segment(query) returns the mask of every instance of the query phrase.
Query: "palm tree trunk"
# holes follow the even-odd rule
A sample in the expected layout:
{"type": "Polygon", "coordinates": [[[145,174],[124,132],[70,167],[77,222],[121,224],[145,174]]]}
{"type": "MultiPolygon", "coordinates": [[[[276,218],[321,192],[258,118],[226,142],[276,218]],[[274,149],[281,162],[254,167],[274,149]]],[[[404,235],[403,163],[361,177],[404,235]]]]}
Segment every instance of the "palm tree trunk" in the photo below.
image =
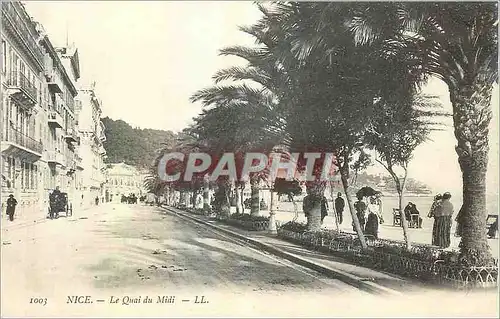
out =
{"type": "Polygon", "coordinates": [[[251,188],[251,210],[250,214],[256,216],[260,215],[260,194],[259,181],[257,177],[252,177],[250,178],[251,188]]]}
{"type": "Polygon", "coordinates": [[[235,185],[235,191],[236,209],[236,213],[241,214],[239,213],[243,213],[241,210],[241,193],[240,188],[238,184],[238,182],[236,182],[235,185]]]}
{"type": "Polygon", "coordinates": [[[244,192],[246,184],[247,183],[243,182],[241,183],[240,192],[240,198],[241,212],[244,213],[245,213],[244,196],[244,192]]]}
{"type": "Polygon", "coordinates": [[[217,213],[222,216],[227,217],[230,215],[230,200],[229,196],[231,189],[231,182],[228,180],[223,180],[218,183],[217,199],[218,205],[217,209],[218,209],[217,213]]]}
{"type": "Polygon", "coordinates": [[[321,199],[323,198],[326,185],[320,182],[310,182],[306,185],[309,196],[311,196],[309,210],[307,217],[308,222],[307,223],[307,229],[310,231],[316,231],[320,230],[321,226],[321,199]]]}
{"type": "Polygon", "coordinates": [[[462,172],[463,188],[463,232],[460,244],[460,260],[480,266],[491,263],[492,256],[487,242],[486,223],[486,176],[489,150],[488,141],[488,128],[491,118],[491,109],[490,105],[492,93],[492,88],[489,84],[477,82],[454,89],[450,88],[450,99],[453,106],[454,132],[458,143],[456,150],[460,167],[462,172]]]}
{"type": "Polygon", "coordinates": [[[209,184],[209,179],[207,178],[204,179],[203,190],[203,208],[205,209],[209,209],[210,207],[210,196],[209,189],[210,191],[209,184]]]}
{"type": "Polygon", "coordinates": [[[353,201],[349,191],[349,176],[348,172],[345,168],[341,167],[340,170],[341,177],[342,183],[348,204],[350,213],[355,226],[356,232],[360,241],[362,248],[365,249],[367,248],[366,240],[361,228],[361,226],[355,210],[354,207],[353,201]]]}

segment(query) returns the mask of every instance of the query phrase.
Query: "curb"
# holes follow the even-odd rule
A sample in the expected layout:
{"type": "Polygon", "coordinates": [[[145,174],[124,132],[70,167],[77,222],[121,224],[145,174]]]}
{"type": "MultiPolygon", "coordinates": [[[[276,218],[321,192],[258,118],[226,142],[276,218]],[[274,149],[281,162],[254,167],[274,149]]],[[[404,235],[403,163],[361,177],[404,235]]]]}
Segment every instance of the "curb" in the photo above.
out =
{"type": "Polygon", "coordinates": [[[395,296],[403,296],[401,292],[370,282],[365,281],[361,278],[354,275],[313,262],[305,258],[300,257],[259,241],[213,224],[199,219],[189,215],[184,212],[180,212],[169,207],[161,207],[170,212],[177,214],[200,224],[208,226],[228,235],[232,236],[258,247],[262,250],[293,262],[300,265],[318,272],[330,277],[341,281],[369,293],[376,294],[381,294],[395,296]]]}

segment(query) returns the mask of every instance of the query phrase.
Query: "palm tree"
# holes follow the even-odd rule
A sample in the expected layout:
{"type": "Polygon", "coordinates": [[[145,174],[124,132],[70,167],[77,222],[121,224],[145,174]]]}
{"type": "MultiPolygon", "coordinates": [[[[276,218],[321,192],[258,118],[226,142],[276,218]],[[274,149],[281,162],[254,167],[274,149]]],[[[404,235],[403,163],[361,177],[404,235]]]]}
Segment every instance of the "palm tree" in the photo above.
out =
{"type": "Polygon", "coordinates": [[[325,60],[335,55],[338,45],[334,42],[340,29],[331,27],[344,24],[345,31],[351,32],[355,41],[360,47],[369,48],[382,55],[401,50],[410,52],[419,68],[414,69],[424,75],[437,77],[447,84],[453,109],[454,130],[457,141],[456,150],[463,178],[463,187],[464,231],[460,245],[462,261],[478,265],[490,263],[491,255],[487,242],[485,228],[485,180],[488,158],[488,126],[491,119],[491,110],[490,105],[493,85],[497,82],[498,73],[497,60],[497,26],[498,22],[496,2],[467,3],[401,3],[308,3],[300,4],[306,10],[316,12],[315,32],[296,38],[296,56],[303,58],[309,55],[312,49],[323,50],[325,60]]]}
{"type": "MultiPolygon", "coordinates": [[[[250,87],[244,84],[237,86],[216,86],[196,92],[192,97],[192,102],[201,101],[205,107],[213,107],[202,112],[201,116],[195,119],[195,124],[193,129],[204,142],[206,146],[214,156],[219,158],[226,152],[234,153],[237,167],[240,172],[244,161],[244,154],[248,152],[261,152],[270,150],[281,137],[277,133],[280,125],[276,114],[273,110],[272,99],[264,90],[250,87]]],[[[258,183],[262,175],[253,172],[250,176],[253,195],[258,189],[258,183]]],[[[259,214],[258,197],[257,198],[257,211],[255,211],[256,204],[252,205],[252,214],[259,214]]],[[[237,197],[241,198],[239,191],[243,191],[239,182],[239,186],[237,197]]]]}

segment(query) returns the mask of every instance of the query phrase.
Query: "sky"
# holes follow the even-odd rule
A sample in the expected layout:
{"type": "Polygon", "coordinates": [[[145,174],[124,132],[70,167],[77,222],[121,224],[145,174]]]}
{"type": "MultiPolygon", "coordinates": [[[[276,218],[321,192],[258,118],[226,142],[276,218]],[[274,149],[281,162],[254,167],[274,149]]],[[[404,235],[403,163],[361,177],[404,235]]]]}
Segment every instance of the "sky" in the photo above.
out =
{"type": "MultiPolygon", "coordinates": [[[[178,131],[187,126],[192,118],[201,111],[200,105],[190,103],[189,98],[194,92],[212,84],[211,78],[218,69],[244,63],[237,58],[217,56],[220,49],[232,45],[253,45],[253,39],[238,30],[238,26],[249,25],[258,20],[259,12],[251,2],[243,1],[175,1],[171,2],[159,1],[33,1],[25,3],[29,14],[37,21],[42,23],[54,44],[65,45],[67,41],[76,45],[79,50],[82,78],[79,85],[96,81],[96,89],[103,102],[103,115],[123,120],[135,127],[161,129],[178,131]]],[[[449,191],[461,197],[461,175],[454,148],[456,144],[450,120],[445,131],[431,134],[430,140],[416,149],[409,171],[409,175],[427,184],[436,192],[449,191]]],[[[493,117],[490,127],[490,151],[487,181],[487,192],[496,196],[489,196],[490,201],[498,198],[498,87],[495,87],[492,105],[493,117]]],[[[423,93],[438,96],[445,110],[452,112],[446,85],[438,80],[432,80],[423,88],[423,93]]],[[[373,166],[369,172],[379,172],[383,170],[380,166],[373,166]]]]}

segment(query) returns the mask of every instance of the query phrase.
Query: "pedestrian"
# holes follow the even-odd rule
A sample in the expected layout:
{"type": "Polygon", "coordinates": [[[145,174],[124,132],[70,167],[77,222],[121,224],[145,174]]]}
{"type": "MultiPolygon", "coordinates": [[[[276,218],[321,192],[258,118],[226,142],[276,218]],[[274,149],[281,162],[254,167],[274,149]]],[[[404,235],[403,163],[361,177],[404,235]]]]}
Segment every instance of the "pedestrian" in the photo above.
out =
{"type": "Polygon", "coordinates": [[[442,195],[440,194],[436,194],[434,198],[434,200],[432,204],[428,214],[428,218],[433,218],[434,216],[435,211],[438,205],[442,199],[442,195]]]}
{"type": "Polygon", "coordinates": [[[455,237],[460,237],[462,236],[463,226],[464,208],[463,203],[455,219],[456,223],[457,223],[455,233],[455,237]]]}
{"type": "Polygon", "coordinates": [[[321,222],[322,224],[324,219],[327,215],[328,217],[328,204],[327,199],[324,195],[321,200],[321,222]]]}
{"type": "MultiPolygon", "coordinates": [[[[363,196],[359,195],[357,196],[357,200],[354,204],[354,207],[356,211],[356,215],[358,219],[360,224],[361,230],[364,234],[365,222],[365,214],[367,209],[367,205],[366,204],[363,200],[363,196]]],[[[356,231],[355,225],[353,220],[352,227],[353,225],[353,230],[356,231]]]]}
{"type": "Polygon", "coordinates": [[[495,238],[498,231],[498,218],[495,219],[495,220],[490,226],[487,233],[489,239],[491,239],[495,238]]]}
{"type": "Polygon", "coordinates": [[[10,221],[13,221],[14,219],[15,209],[17,204],[17,200],[14,197],[14,195],[10,194],[8,200],[7,198],[7,203],[6,212],[8,216],[10,221]]]}
{"type": "Polygon", "coordinates": [[[96,196],[95,201],[95,202],[96,207],[99,203],[99,198],[100,197],[96,196]]]}
{"type": "Polygon", "coordinates": [[[405,218],[408,222],[410,226],[410,227],[421,228],[423,219],[420,217],[420,213],[417,208],[415,204],[409,201],[407,205],[404,209],[405,218]]]}
{"type": "Polygon", "coordinates": [[[449,192],[443,194],[442,199],[436,207],[434,211],[434,219],[433,233],[432,244],[439,247],[444,248],[449,248],[451,241],[450,234],[452,221],[453,205],[450,201],[451,195],[449,192]]]}
{"type": "Polygon", "coordinates": [[[334,203],[337,216],[337,218],[339,225],[342,224],[343,220],[343,213],[345,205],[345,202],[343,198],[342,197],[342,193],[338,191],[338,195],[334,203]]]}
{"type": "Polygon", "coordinates": [[[383,214],[383,203],[381,197],[382,197],[382,193],[381,192],[377,192],[375,195],[375,200],[376,204],[378,207],[378,211],[379,223],[382,224],[384,223],[383,214]]]}
{"type": "Polygon", "coordinates": [[[365,227],[365,234],[370,235],[371,235],[376,239],[378,239],[378,229],[380,221],[379,211],[379,207],[377,204],[376,198],[372,197],[370,200],[370,205],[368,205],[368,212],[369,212],[367,220],[365,227]]]}

